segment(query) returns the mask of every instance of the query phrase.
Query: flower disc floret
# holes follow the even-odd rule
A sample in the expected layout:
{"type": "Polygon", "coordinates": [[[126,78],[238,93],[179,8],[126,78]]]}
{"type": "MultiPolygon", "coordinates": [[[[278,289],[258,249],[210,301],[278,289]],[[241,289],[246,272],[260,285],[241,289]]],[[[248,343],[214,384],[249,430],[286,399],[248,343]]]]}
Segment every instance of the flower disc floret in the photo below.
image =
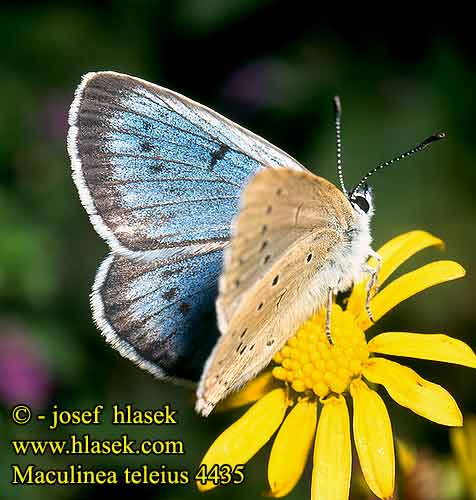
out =
{"type": "Polygon", "coordinates": [[[362,367],[369,357],[369,353],[364,332],[356,324],[352,315],[341,310],[339,306],[334,305],[332,313],[333,323],[332,335],[333,345],[327,339],[322,313],[316,315],[304,323],[298,331],[274,357],[275,366],[272,373],[275,378],[289,383],[297,393],[310,392],[321,398],[326,397],[331,393],[340,394],[346,391],[353,379],[360,376],[362,372],[362,367]]]}

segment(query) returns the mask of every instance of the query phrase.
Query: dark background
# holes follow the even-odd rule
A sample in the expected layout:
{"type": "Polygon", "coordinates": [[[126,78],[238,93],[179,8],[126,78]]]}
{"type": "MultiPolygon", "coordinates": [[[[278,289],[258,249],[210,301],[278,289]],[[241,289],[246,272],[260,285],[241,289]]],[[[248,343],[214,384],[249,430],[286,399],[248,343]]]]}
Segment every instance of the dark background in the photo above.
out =
{"type": "MultiPolygon", "coordinates": [[[[90,408],[96,404],[131,403],[140,408],[159,408],[168,401],[178,410],[180,425],[169,428],[130,427],[127,431],[133,439],[170,437],[185,440],[187,455],[175,459],[159,457],[85,457],[79,462],[94,469],[143,465],[195,468],[214,437],[240,414],[220,415],[204,420],[193,414],[193,393],[157,381],[108,348],[91,321],[88,296],[95,270],[107,250],[88,222],[71,179],[65,141],[68,108],[82,73],[106,69],[132,74],[170,88],[211,107],[280,146],[318,174],[336,182],[332,98],[338,92],[343,100],[344,169],[348,184],[354,184],[369,169],[403,151],[437,130],[448,131],[448,139],[374,178],[376,212],[373,227],[376,248],[392,236],[413,229],[426,229],[444,239],[448,247],[443,255],[430,249],[404,267],[409,269],[435,258],[452,258],[463,264],[469,274],[464,280],[435,288],[402,304],[375,328],[375,332],[388,330],[445,333],[475,345],[474,277],[476,240],[474,196],[476,144],[474,138],[475,122],[473,20],[462,10],[428,8],[422,14],[394,5],[385,14],[340,8],[340,15],[304,2],[241,0],[181,0],[173,2],[20,3],[2,7],[0,82],[0,497],[33,499],[94,498],[106,494],[104,486],[9,487],[10,463],[34,463],[45,468],[62,467],[71,462],[67,457],[13,457],[8,444],[11,438],[65,437],[72,428],[48,434],[40,423],[19,427],[9,423],[8,410],[16,402],[29,403],[39,413],[55,403],[64,408],[90,408]]],[[[452,462],[447,429],[416,416],[387,399],[395,433],[424,450],[437,463],[452,462]]],[[[465,414],[476,412],[476,374],[469,369],[434,363],[409,362],[420,374],[449,388],[465,414]]],[[[247,467],[245,486],[216,489],[209,498],[257,498],[266,487],[266,461],[270,447],[265,447],[247,467]]],[[[203,498],[192,486],[144,486],[108,488],[107,493],[134,498],[203,498]]],[[[97,438],[115,437],[125,431],[105,424],[93,431],[97,438]]],[[[310,485],[309,472],[289,498],[308,498],[310,485]]],[[[367,496],[355,485],[353,497],[367,496]]]]}

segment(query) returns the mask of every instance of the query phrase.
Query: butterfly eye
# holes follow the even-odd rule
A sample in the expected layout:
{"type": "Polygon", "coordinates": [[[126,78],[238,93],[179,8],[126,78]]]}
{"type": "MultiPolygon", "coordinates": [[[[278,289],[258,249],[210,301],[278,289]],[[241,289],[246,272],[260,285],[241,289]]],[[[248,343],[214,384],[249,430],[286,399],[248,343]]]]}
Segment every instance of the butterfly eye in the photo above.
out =
{"type": "Polygon", "coordinates": [[[357,196],[352,199],[352,203],[358,206],[366,214],[369,210],[370,206],[368,202],[365,197],[359,196],[357,196]]]}

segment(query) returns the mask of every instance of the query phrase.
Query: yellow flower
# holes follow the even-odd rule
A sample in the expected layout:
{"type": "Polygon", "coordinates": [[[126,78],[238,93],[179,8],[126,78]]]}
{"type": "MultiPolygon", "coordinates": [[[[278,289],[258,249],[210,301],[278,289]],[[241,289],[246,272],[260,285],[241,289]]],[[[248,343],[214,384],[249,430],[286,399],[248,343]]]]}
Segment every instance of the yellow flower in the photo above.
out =
{"type": "Polygon", "coordinates": [[[469,498],[476,499],[476,415],[470,415],[467,419],[466,425],[464,429],[451,429],[450,437],[453,450],[458,465],[464,479],[469,498]]]}
{"type": "MultiPolygon", "coordinates": [[[[364,332],[372,325],[365,308],[366,280],[355,286],[344,310],[334,303],[332,313],[332,346],[326,341],[324,311],[308,320],[275,356],[273,365],[239,392],[229,397],[220,407],[231,408],[257,401],[248,411],[216,439],[203,458],[202,467],[211,467],[217,464],[226,464],[232,468],[245,463],[278,431],[272,447],[268,466],[269,496],[283,497],[293,489],[302,474],[310,451],[314,442],[311,498],[346,500],[349,494],[351,474],[351,452],[350,421],[347,400],[349,393],[353,403],[353,436],[362,471],[369,487],[377,497],[384,499],[392,497],[395,483],[395,462],[393,436],[390,419],[384,402],[373,388],[373,384],[381,384],[396,402],[433,421],[447,426],[462,426],[462,415],[452,396],[442,387],[423,379],[412,369],[375,355],[383,354],[447,362],[476,368],[476,355],[465,343],[441,334],[390,332],[379,334],[367,343],[364,332]]],[[[369,305],[376,322],[400,302],[433,285],[463,277],[466,271],[453,261],[436,261],[397,278],[373,297],[369,305]]],[[[378,281],[383,284],[402,263],[419,251],[430,246],[442,246],[442,241],[423,231],[413,231],[394,238],[377,251],[383,259],[378,281]]],[[[197,481],[199,489],[204,491],[214,488],[219,481],[197,481]]]]}

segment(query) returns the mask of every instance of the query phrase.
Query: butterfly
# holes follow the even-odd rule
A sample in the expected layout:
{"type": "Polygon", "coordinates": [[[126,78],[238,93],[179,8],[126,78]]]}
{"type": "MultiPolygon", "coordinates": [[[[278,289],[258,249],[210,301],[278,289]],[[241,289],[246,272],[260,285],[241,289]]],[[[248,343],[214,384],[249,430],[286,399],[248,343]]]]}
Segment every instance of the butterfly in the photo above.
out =
{"type": "MultiPolygon", "coordinates": [[[[198,382],[196,409],[207,416],[219,401],[251,379],[270,360],[303,321],[327,302],[327,311],[333,295],[350,287],[365,272],[371,273],[370,288],[376,284],[377,270],[366,265],[368,257],[375,254],[371,248],[370,221],[373,213],[372,192],[365,182],[371,174],[419,150],[440,137],[432,136],[413,149],[369,172],[351,192],[344,187],[340,157],[340,100],[336,100],[336,121],[340,188],[310,172],[297,161],[268,142],[208,108],[177,93],[138,78],[114,72],[86,73],[77,89],[69,114],[68,147],[75,185],[95,230],[109,244],[110,252],[97,271],[91,295],[93,318],[106,340],[122,354],[160,379],[198,382]]],[[[332,342],[328,312],[328,339],[332,342]]]]}

